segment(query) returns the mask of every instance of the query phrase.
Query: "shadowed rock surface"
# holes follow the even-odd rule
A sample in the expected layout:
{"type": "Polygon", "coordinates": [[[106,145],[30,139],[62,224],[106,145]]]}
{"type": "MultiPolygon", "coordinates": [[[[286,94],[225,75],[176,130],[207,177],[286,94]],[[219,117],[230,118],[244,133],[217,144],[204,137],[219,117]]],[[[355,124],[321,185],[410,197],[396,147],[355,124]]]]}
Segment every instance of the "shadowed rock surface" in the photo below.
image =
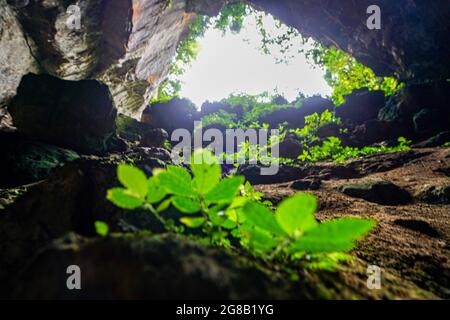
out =
{"type": "Polygon", "coordinates": [[[42,141],[73,149],[80,152],[90,154],[97,154],[104,153],[115,148],[120,148],[120,141],[116,138],[115,123],[117,111],[107,86],[93,80],[73,81],[65,81],[51,76],[30,74],[22,78],[17,94],[11,102],[8,109],[12,116],[14,125],[20,133],[42,141]]]}
{"type": "Polygon", "coordinates": [[[385,205],[400,205],[409,203],[412,199],[411,195],[406,191],[389,181],[381,181],[368,181],[357,184],[346,185],[341,188],[342,192],[347,195],[352,197],[361,198],[366,200],[372,202],[385,205]]]}

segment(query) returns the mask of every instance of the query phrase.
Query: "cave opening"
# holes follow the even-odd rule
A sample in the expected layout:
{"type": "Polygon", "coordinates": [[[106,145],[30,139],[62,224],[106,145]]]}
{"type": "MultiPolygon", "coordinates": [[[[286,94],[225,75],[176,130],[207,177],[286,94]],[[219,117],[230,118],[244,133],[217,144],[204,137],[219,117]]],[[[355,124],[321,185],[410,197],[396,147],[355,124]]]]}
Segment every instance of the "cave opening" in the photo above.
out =
{"type": "Polygon", "coordinates": [[[193,47],[197,56],[190,62],[185,65],[184,72],[172,79],[180,81],[180,97],[187,98],[196,104],[198,108],[206,101],[219,101],[233,94],[260,95],[265,92],[269,95],[280,95],[290,102],[294,101],[301,92],[306,96],[319,95],[328,97],[331,93],[331,88],[325,80],[325,71],[323,67],[316,64],[307,57],[307,52],[319,45],[311,39],[304,39],[299,34],[270,15],[245,7],[245,12],[241,18],[231,17],[226,26],[222,15],[212,18],[203,35],[198,38],[197,42],[193,47]]]}
{"type": "Polygon", "coordinates": [[[305,36],[295,28],[287,25],[271,14],[243,3],[234,3],[224,6],[217,16],[212,17],[200,15],[192,22],[186,36],[179,44],[166,81],[155,90],[150,103],[164,102],[174,97],[185,98],[192,102],[199,111],[204,103],[225,101],[237,96],[253,97],[262,102],[277,101],[281,104],[299,105],[306,97],[319,96],[330,99],[338,106],[344,102],[344,96],[350,94],[356,89],[381,90],[387,97],[400,88],[399,81],[393,77],[378,77],[373,70],[358,61],[347,53],[333,46],[325,46],[311,37],[305,36]]]}

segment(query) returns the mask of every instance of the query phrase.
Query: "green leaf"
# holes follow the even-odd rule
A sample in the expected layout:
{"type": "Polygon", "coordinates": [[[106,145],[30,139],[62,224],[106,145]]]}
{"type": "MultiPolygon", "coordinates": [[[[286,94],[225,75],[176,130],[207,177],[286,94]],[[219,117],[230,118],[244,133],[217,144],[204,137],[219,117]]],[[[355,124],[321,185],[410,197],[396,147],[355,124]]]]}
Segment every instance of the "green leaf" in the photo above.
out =
{"type": "Polygon", "coordinates": [[[249,202],[241,209],[245,217],[245,223],[254,226],[258,227],[262,229],[275,235],[285,236],[287,234],[280,227],[276,220],[274,215],[269,209],[262,205],[254,202],[249,202]]]}
{"type": "Polygon", "coordinates": [[[271,236],[271,234],[266,231],[256,227],[243,226],[240,229],[243,236],[249,240],[248,244],[252,249],[256,251],[265,253],[270,251],[277,246],[278,242],[271,236]]]}
{"type": "Polygon", "coordinates": [[[181,219],[180,217],[180,222],[190,228],[197,228],[201,226],[206,222],[205,218],[201,217],[182,217],[181,219]]]}
{"type": "Polygon", "coordinates": [[[159,181],[159,180],[158,176],[154,176],[148,179],[148,191],[146,201],[152,204],[157,203],[164,199],[167,194],[164,187],[163,187],[159,181]]]}
{"type": "Polygon", "coordinates": [[[135,193],[134,193],[127,189],[121,188],[114,188],[107,191],[107,199],[112,202],[112,203],[118,207],[125,209],[135,209],[141,206],[143,202],[143,200],[139,198],[136,197],[135,193]]]}
{"type": "Polygon", "coordinates": [[[229,219],[227,219],[227,221],[226,219],[222,225],[223,228],[231,230],[231,229],[235,229],[237,226],[237,224],[233,221],[229,219]]]}
{"type": "Polygon", "coordinates": [[[216,157],[214,157],[212,153],[206,150],[198,150],[193,153],[191,160],[191,169],[194,176],[193,183],[197,191],[201,194],[205,195],[215,187],[219,182],[221,178],[221,168],[216,157]]]}
{"type": "Polygon", "coordinates": [[[304,193],[300,193],[281,202],[277,208],[276,213],[276,219],[281,227],[292,237],[298,231],[304,232],[317,226],[317,222],[314,216],[314,214],[317,208],[317,199],[312,195],[304,193]]]}
{"type": "Polygon", "coordinates": [[[166,171],[174,175],[184,183],[190,184],[192,180],[192,178],[190,174],[186,168],[185,167],[169,165],[166,171]]]}
{"type": "Polygon", "coordinates": [[[311,253],[321,253],[345,251],[351,250],[354,246],[354,242],[365,235],[375,227],[376,223],[374,220],[353,218],[341,218],[319,224],[316,228],[311,229],[307,231],[295,242],[289,248],[290,251],[301,251],[311,253]]]}
{"type": "Polygon", "coordinates": [[[95,224],[96,233],[101,236],[104,237],[108,235],[109,231],[109,226],[104,222],[100,221],[96,221],[95,224]]]}
{"type": "Polygon", "coordinates": [[[157,212],[160,213],[168,209],[171,203],[172,203],[172,199],[170,198],[168,199],[167,199],[160,203],[158,207],[156,209],[157,212]]]}
{"type": "Polygon", "coordinates": [[[139,197],[143,198],[146,196],[148,188],[147,187],[147,178],[144,172],[137,168],[129,165],[123,164],[118,165],[118,178],[121,183],[128,189],[134,193],[139,197]]]}
{"type": "Polygon", "coordinates": [[[172,204],[180,211],[184,213],[195,213],[200,211],[201,209],[199,202],[194,200],[193,199],[180,196],[173,196],[172,199],[172,204]]]}
{"type": "Polygon", "coordinates": [[[213,209],[208,211],[208,216],[213,225],[220,226],[227,220],[227,216],[226,216],[224,211],[222,210],[217,210],[213,209]]]}
{"type": "Polygon", "coordinates": [[[231,203],[235,197],[244,181],[244,177],[230,177],[232,178],[227,178],[223,180],[218,184],[206,195],[205,200],[211,203],[231,203]]]}
{"type": "Polygon", "coordinates": [[[192,187],[192,181],[191,177],[189,173],[185,168],[173,166],[169,166],[167,170],[158,174],[158,180],[161,185],[168,194],[171,194],[189,197],[193,195],[194,191],[192,187]]]}

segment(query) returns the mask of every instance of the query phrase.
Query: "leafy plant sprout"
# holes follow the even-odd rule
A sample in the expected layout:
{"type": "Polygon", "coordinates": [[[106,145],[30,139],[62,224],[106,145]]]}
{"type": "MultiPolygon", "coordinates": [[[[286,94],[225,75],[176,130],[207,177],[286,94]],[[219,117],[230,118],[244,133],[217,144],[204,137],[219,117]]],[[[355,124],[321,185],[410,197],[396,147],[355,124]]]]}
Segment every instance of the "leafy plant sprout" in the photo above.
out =
{"type": "MultiPolygon", "coordinates": [[[[141,208],[149,211],[170,232],[186,233],[186,228],[199,230],[202,237],[212,245],[228,248],[233,247],[232,243],[238,243],[238,249],[265,260],[300,261],[309,267],[329,269],[335,267],[338,262],[350,258],[346,253],[354,248],[356,240],[360,239],[374,228],[376,224],[374,220],[351,217],[345,217],[319,223],[314,216],[317,209],[317,200],[312,194],[299,193],[282,201],[273,212],[270,202],[262,202],[263,194],[256,192],[253,188],[243,177],[237,176],[222,177],[221,168],[216,158],[208,150],[196,150],[192,157],[190,167],[191,174],[185,167],[169,166],[165,169],[155,169],[152,176],[148,178],[140,169],[126,164],[118,165],[118,178],[122,186],[108,190],[107,199],[120,208],[131,210],[141,208]],[[165,213],[171,205],[180,212],[179,224],[175,223],[165,218],[165,213]]],[[[101,223],[96,226],[103,232],[108,232],[101,223]]]]}

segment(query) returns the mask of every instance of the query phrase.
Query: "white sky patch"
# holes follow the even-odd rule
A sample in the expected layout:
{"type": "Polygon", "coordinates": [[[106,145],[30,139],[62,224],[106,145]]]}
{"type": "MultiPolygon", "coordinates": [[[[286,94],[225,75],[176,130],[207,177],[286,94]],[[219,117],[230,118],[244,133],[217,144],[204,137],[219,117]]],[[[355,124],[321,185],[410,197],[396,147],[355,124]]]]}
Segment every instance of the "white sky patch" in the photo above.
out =
{"type": "MultiPolygon", "coordinates": [[[[227,32],[224,36],[221,31],[210,28],[199,42],[201,50],[197,58],[180,78],[182,82],[181,96],[190,99],[199,107],[206,101],[219,101],[233,93],[243,93],[255,95],[265,92],[273,93],[278,92],[291,102],[297,97],[299,92],[303,92],[307,96],[318,94],[324,96],[330,95],[332,91],[324,79],[324,70],[318,67],[314,67],[308,63],[304,54],[297,54],[287,63],[275,64],[275,57],[262,53],[259,49],[262,39],[256,27],[254,19],[251,15],[245,18],[244,26],[239,34],[234,34],[227,32]]],[[[278,30],[275,26],[275,20],[269,15],[264,18],[265,27],[272,32],[282,33],[285,27],[278,30]]],[[[309,44],[303,45],[298,38],[298,44],[295,42],[294,51],[301,47],[308,48],[309,44]]]]}

